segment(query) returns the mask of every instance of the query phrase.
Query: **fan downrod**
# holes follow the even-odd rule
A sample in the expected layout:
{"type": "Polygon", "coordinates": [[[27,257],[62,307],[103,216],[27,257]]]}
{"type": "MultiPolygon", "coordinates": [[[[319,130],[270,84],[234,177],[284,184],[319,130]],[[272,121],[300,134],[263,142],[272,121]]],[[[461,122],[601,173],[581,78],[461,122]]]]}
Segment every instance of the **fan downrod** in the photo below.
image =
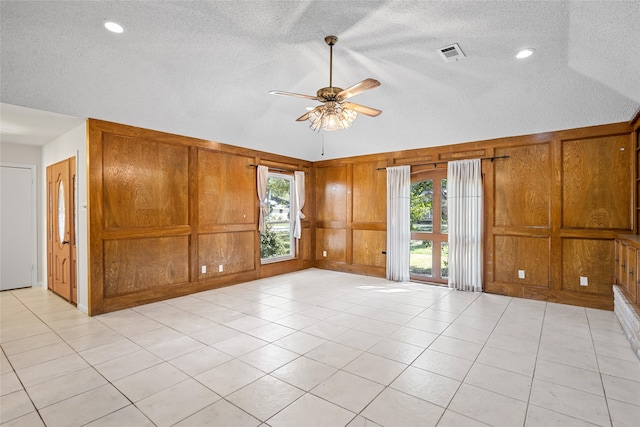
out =
{"type": "Polygon", "coordinates": [[[338,39],[336,35],[330,35],[325,37],[325,42],[329,45],[330,49],[330,70],[329,87],[332,87],[332,67],[333,51],[333,47],[335,43],[337,43],[338,39]]]}

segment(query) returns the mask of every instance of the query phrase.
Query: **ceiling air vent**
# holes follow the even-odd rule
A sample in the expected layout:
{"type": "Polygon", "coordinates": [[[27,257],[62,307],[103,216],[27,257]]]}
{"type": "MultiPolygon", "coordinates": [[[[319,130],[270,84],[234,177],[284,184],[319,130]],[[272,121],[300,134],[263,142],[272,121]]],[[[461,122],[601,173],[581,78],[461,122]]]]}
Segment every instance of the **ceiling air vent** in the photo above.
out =
{"type": "Polygon", "coordinates": [[[445,61],[449,62],[458,60],[466,57],[465,55],[457,43],[438,49],[439,53],[445,61]]]}

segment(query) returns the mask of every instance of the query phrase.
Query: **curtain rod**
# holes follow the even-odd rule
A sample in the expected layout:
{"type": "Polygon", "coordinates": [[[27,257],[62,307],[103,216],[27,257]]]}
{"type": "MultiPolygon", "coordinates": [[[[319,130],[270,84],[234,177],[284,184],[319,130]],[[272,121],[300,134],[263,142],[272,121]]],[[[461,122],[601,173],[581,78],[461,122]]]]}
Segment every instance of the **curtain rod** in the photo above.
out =
{"type": "MultiPolygon", "coordinates": [[[[291,169],[272,167],[269,166],[263,165],[269,168],[271,170],[285,172],[293,172],[300,171],[297,169],[291,169]]],[[[256,168],[260,165],[250,164],[247,166],[252,167],[256,167],[256,168]]]]}
{"type": "MultiPolygon", "coordinates": [[[[450,162],[448,161],[442,161],[438,162],[431,162],[419,164],[407,165],[410,166],[426,166],[431,165],[435,166],[441,164],[446,164],[450,162]]],[[[492,163],[495,159],[503,159],[511,157],[507,155],[503,155],[505,156],[500,156],[488,157],[478,158],[481,160],[491,160],[492,163]]],[[[377,168],[377,170],[385,170],[388,168],[386,167],[379,167],[381,168],[377,168]]],[[[463,160],[467,160],[469,159],[465,159],[463,160]]]]}

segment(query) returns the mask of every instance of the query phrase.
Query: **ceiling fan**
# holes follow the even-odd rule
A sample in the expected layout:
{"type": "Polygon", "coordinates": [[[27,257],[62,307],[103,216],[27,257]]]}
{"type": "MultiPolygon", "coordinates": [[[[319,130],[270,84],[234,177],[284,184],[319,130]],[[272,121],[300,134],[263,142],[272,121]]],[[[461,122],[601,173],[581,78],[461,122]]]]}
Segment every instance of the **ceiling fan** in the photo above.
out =
{"type": "Polygon", "coordinates": [[[299,97],[307,99],[316,100],[323,103],[295,120],[300,121],[310,120],[311,124],[310,126],[314,131],[325,130],[335,130],[348,128],[355,119],[358,113],[373,117],[377,116],[382,112],[381,110],[346,101],[350,98],[365,91],[380,86],[380,81],[370,78],[366,79],[346,89],[332,86],[332,57],[333,47],[338,41],[338,37],[330,35],[325,37],[325,41],[330,48],[330,73],[329,86],[318,90],[316,96],[280,91],[271,91],[269,94],[299,97]]]}

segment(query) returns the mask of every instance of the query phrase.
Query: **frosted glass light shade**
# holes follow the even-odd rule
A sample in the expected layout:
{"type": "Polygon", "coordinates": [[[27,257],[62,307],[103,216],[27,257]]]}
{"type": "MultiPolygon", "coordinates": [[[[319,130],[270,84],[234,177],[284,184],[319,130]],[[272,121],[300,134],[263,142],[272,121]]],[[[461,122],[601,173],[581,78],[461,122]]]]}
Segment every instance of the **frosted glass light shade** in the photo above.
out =
{"type": "Polygon", "coordinates": [[[357,112],[347,108],[343,108],[339,103],[333,102],[326,102],[324,109],[315,110],[310,113],[308,119],[311,123],[310,128],[315,131],[320,131],[320,129],[327,131],[331,131],[345,129],[349,128],[357,116],[357,112]]]}

